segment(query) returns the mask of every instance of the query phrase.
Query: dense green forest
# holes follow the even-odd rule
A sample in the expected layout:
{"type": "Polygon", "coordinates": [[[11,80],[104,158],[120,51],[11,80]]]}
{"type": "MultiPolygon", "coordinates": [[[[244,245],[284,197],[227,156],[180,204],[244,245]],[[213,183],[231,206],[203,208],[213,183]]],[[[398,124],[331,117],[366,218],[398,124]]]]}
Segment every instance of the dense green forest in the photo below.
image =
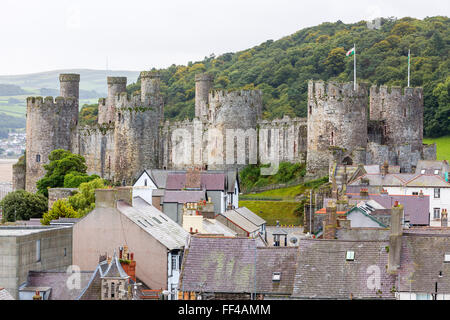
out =
{"type": "MultiPolygon", "coordinates": [[[[173,65],[165,69],[159,69],[161,76],[161,89],[165,99],[165,118],[172,119],[194,118],[195,73],[206,72],[215,75],[215,88],[232,90],[239,89],[259,89],[263,90],[264,118],[271,119],[285,115],[302,117],[306,115],[307,86],[308,80],[334,80],[344,82],[353,80],[353,58],[346,57],[346,53],[356,42],[358,80],[374,84],[407,86],[407,61],[408,49],[411,49],[411,86],[420,86],[424,88],[425,119],[424,127],[426,136],[433,137],[450,134],[450,80],[449,73],[450,22],[448,17],[431,17],[421,20],[410,18],[382,18],[380,28],[368,28],[366,21],[350,24],[346,24],[340,21],[303,29],[291,35],[275,41],[269,40],[250,49],[239,52],[223,54],[217,57],[213,54],[197,62],[189,62],[187,66],[181,65],[173,65]]],[[[128,86],[129,93],[139,89],[139,82],[128,86]]],[[[92,118],[92,105],[89,114],[92,118]]]]}

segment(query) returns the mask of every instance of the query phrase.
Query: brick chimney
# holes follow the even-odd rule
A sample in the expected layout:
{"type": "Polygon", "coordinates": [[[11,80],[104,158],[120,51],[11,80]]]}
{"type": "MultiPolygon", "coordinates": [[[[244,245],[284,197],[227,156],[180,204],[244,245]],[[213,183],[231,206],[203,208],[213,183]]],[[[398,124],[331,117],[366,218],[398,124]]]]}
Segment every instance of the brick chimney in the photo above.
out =
{"type": "Polygon", "coordinates": [[[398,204],[398,201],[395,201],[394,207],[392,207],[391,212],[391,219],[390,234],[389,238],[390,246],[388,255],[388,273],[396,273],[400,265],[400,261],[402,241],[402,223],[404,211],[403,206],[398,204]]]}
{"type": "Polygon", "coordinates": [[[335,203],[331,202],[330,201],[326,208],[326,217],[324,221],[323,222],[323,239],[335,239],[336,235],[337,221],[337,209],[335,203]]]}
{"type": "Polygon", "coordinates": [[[316,232],[315,231],[314,224],[315,213],[313,212],[312,211],[310,215],[310,210],[313,211],[313,206],[311,209],[309,202],[304,204],[304,228],[303,226],[304,233],[310,233],[310,228],[312,233],[316,232]],[[311,224],[311,228],[310,227],[311,224]]]}
{"type": "Polygon", "coordinates": [[[31,298],[34,300],[42,300],[42,296],[40,296],[40,292],[39,291],[35,291],[35,295],[31,298]]]}
{"type": "Polygon", "coordinates": [[[388,195],[388,193],[386,189],[382,188],[380,191],[380,194],[383,195],[388,195]]]}
{"type": "Polygon", "coordinates": [[[121,265],[123,269],[130,277],[135,283],[136,281],[136,262],[134,259],[134,253],[129,253],[127,252],[120,261],[121,265]]]}
{"type": "Polygon", "coordinates": [[[448,216],[447,209],[443,209],[441,213],[441,227],[447,227],[448,225],[448,216]]]}
{"type": "Polygon", "coordinates": [[[125,187],[119,187],[114,189],[110,188],[104,189],[95,189],[95,204],[97,208],[117,208],[117,200],[122,200],[126,202],[130,205],[132,205],[133,192],[133,188],[129,186],[125,187]]]}

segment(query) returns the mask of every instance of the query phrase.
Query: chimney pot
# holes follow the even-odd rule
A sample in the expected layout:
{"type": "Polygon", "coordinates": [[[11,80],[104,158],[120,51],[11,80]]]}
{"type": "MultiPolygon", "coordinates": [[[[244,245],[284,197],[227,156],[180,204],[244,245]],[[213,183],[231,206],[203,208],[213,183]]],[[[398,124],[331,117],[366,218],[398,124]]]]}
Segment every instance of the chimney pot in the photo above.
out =
{"type": "Polygon", "coordinates": [[[394,207],[398,207],[398,201],[395,201],[394,206],[394,207]]]}

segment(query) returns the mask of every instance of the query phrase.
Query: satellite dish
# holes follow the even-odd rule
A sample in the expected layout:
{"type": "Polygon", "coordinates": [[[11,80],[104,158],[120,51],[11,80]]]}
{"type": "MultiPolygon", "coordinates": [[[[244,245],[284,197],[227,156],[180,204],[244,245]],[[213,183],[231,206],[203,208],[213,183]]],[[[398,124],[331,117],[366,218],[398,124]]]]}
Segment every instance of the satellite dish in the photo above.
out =
{"type": "Polygon", "coordinates": [[[291,237],[290,240],[290,242],[294,244],[297,243],[298,240],[297,237],[291,237]]]}

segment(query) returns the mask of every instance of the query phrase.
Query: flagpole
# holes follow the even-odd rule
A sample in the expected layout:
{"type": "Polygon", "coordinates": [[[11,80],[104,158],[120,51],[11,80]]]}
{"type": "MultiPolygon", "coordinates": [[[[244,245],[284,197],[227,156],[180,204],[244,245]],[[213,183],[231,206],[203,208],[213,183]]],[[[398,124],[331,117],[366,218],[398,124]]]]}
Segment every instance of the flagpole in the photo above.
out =
{"type": "Polygon", "coordinates": [[[410,87],[410,50],[409,48],[408,57],[408,80],[407,87],[410,87]]]}
{"type": "Polygon", "coordinates": [[[356,92],[356,46],[354,43],[354,89],[356,92]]]}

